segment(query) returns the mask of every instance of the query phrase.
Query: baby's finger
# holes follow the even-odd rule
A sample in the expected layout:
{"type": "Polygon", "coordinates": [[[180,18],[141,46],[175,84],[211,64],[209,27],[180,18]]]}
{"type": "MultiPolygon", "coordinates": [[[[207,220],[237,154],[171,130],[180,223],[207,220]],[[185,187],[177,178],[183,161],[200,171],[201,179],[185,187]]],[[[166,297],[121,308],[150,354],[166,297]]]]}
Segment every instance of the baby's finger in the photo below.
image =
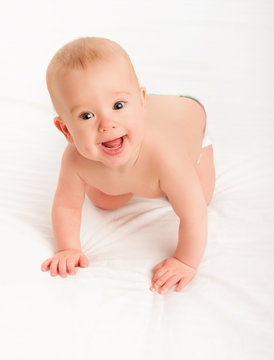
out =
{"type": "Polygon", "coordinates": [[[171,273],[167,272],[166,273],[161,276],[163,277],[161,277],[154,282],[150,289],[152,290],[150,291],[154,291],[158,289],[165,283],[170,276],[170,274],[171,273]]]}
{"type": "Polygon", "coordinates": [[[88,260],[86,256],[85,255],[81,255],[79,260],[80,266],[81,267],[88,267],[88,260]]]}
{"type": "Polygon", "coordinates": [[[152,283],[156,282],[158,279],[168,271],[166,268],[161,268],[163,269],[158,270],[154,275],[152,279],[152,283]]]}
{"type": "Polygon", "coordinates": [[[166,293],[178,282],[181,277],[181,275],[174,275],[170,277],[163,285],[159,290],[158,292],[161,294],[165,294],[166,293]]]}
{"type": "Polygon", "coordinates": [[[57,274],[57,267],[59,260],[57,257],[54,257],[50,265],[50,270],[51,276],[56,276],[57,274]]]}
{"type": "Polygon", "coordinates": [[[53,258],[50,258],[46,260],[42,263],[41,268],[42,271],[48,271],[50,263],[51,263],[52,259],[53,258]]]}
{"type": "Polygon", "coordinates": [[[68,271],[71,275],[75,274],[75,267],[76,263],[75,258],[71,257],[67,259],[67,267],[68,271]]]}
{"type": "Polygon", "coordinates": [[[60,257],[58,267],[60,276],[64,278],[67,276],[66,273],[66,258],[64,257],[60,257]]]}
{"type": "Polygon", "coordinates": [[[178,292],[182,291],[185,286],[190,282],[191,278],[182,278],[179,282],[179,283],[175,289],[176,292],[178,292]]]}

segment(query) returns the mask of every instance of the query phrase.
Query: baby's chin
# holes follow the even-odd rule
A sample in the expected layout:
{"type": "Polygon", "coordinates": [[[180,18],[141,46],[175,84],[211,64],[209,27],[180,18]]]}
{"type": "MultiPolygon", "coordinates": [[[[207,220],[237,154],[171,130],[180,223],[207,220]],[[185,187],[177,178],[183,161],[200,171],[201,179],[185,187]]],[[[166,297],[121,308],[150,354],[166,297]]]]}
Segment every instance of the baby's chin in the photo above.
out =
{"type": "MultiPolygon", "coordinates": [[[[94,146],[90,148],[90,145],[85,146],[84,147],[82,143],[81,146],[74,144],[75,147],[77,151],[81,156],[87,160],[100,162],[106,165],[112,165],[113,167],[118,166],[118,163],[116,164],[113,158],[117,158],[115,156],[113,157],[103,153],[101,149],[94,146]]],[[[121,158],[119,162],[121,163],[121,158]]]]}

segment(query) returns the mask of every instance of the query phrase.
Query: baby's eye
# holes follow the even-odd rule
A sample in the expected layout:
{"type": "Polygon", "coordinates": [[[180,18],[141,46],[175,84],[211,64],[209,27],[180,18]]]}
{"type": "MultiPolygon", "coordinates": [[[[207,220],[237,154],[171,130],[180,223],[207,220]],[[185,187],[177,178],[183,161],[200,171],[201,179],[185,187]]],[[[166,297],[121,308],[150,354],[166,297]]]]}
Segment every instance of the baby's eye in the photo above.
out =
{"type": "Polygon", "coordinates": [[[126,104],[125,103],[124,101],[119,101],[115,103],[114,106],[115,111],[117,109],[118,110],[124,107],[124,105],[122,107],[121,104],[126,104]]]}
{"type": "Polygon", "coordinates": [[[87,112],[83,113],[80,115],[80,118],[84,119],[82,120],[87,120],[91,118],[93,115],[91,113],[87,112]]]}

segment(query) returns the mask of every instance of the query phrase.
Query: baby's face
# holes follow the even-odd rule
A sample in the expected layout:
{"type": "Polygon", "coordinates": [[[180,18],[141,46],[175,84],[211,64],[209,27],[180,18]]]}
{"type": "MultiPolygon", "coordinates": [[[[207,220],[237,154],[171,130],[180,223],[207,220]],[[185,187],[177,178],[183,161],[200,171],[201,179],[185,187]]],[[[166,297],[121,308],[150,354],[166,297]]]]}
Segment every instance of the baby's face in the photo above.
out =
{"type": "Polygon", "coordinates": [[[129,164],[133,165],[138,156],[144,135],[145,115],[145,98],[146,92],[144,88],[139,88],[130,75],[125,59],[114,60],[94,63],[86,70],[73,70],[57,77],[54,82],[53,90],[60,117],[55,118],[55,125],[64,133],[64,128],[68,135],[66,136],[69,142],[74,144],[81,155],[88,159],[98,161],[109,167],[118,169],[129,164]],[[118,141],[114,144],[108,144],[111,148],[106,147],[101,143],[110,141],[122,137],[122,141],[118,141]]]}

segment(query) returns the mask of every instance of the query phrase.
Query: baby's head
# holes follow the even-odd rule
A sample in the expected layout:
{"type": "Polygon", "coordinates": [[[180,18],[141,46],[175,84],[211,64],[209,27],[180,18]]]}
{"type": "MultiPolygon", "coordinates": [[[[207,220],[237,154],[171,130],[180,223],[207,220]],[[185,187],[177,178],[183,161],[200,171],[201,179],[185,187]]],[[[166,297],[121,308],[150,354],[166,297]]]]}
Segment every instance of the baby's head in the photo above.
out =
{"type": "Polygon", "coordinates": [[[123,165],[133,164],[139,152],[144,135],[145,115],[145,104],[146,88],[140,87],[135,71],[128,55],[120,45],[109,39],[94,37],[86,37],[74,40],[62,47],[54,56],[50,62],[47,71],[47,85],[53,105],[58,115],[54,120],[55,125],[65,136],[69,143],[74,144],[80,154],[88,159],[98,161],[109,167],[123,169],[123,165]],[[116,151],[101,144],[121,137],[122,141],[106,144],[114,148],[120,146],[116,151]]]}

